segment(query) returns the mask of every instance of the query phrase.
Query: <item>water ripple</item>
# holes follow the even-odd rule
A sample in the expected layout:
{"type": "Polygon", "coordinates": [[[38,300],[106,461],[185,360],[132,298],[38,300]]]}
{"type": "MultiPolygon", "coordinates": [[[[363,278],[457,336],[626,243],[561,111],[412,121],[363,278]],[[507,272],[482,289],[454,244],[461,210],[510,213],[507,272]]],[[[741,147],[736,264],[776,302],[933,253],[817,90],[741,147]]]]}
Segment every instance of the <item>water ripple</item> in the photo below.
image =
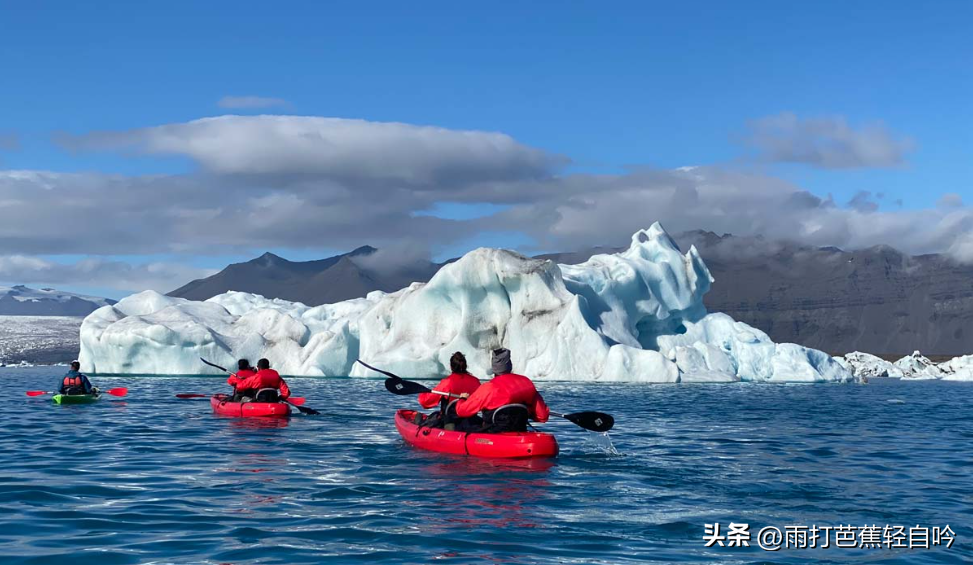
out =
{"type": "Polygon", "coordinates": [[[972,423],[967,402],[973,388],[969,383],[902,383],[875,379],[870,386],[757,386],[749,385],[665,386],[544,384],[549,403],[561,410],[601,409],[617,416],[617,428],[608,439],[558,420],[545,426],[558,434],[563,454],[553,461],[508,462],[438,455],[409,448],[395,434],[391,413],[412,400],[386,395],[379,381],[293,379],[292,386],[324,415],[275,422],[214,417],[206,401],[174,399],[173,393],[218,390],[223,381],[211,378],[116,377],[95,379],[101,387],[129,386],[127,399],[107,399],[90,406],[53,406],[49,400],[23,398],[21,390],[51,386],[52,372],[42,369],[0,370],[10,395],[0,400],[5,416],[0,443],[0,551],[5,563],[129,564],[134,563],[318,563],[327,559],[345,563],[785,563],[957,563],[973,561],[973,482],[970,478],[972,423]],[[864,524],[951,526],[958,538],[952,549],[783,551],[771,554],[756,548],[704,548],[703,523],[734,521],[761,526],[864,524]]]}

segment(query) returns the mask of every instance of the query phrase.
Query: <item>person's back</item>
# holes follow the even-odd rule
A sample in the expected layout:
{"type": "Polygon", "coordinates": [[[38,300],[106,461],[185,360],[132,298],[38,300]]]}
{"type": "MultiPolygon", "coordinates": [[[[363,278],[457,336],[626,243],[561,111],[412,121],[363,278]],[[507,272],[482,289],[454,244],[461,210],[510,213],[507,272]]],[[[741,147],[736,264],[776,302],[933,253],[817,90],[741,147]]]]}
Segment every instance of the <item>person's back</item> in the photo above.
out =
{"type": "Polygon", "coordinates": [[[239,401],[242,396],[243,389],[237,387],[240,383],[253,376],[257,373],[257,370],[250,366],[248,359],[240,359],[238,362],[238,370],[229,376],[227,383],[234,388],[234,399],[239,401]]]}
{"type": "Polygon", "coordinates": [[[80,373],[80,363],[76,361],[71,363],[70,370],[62,377],[60,385],[58,388],[60,394],[69,395],[75,395],[92,394],[95,390],[86,376],[80,373]]]}
{"type": "Polygon", "coordinates": [[[253,375],[239,382],[236,386],[238,391],[257,401],[273,402],[278,400],[284,400],[290,396],[290,391],[286,383],[276,370],[271,369],[267,359],[259,359],[257,366],[257,372],[253,375]],[[257,397],[263,389],[273,389],[276,393],[272,399],[265,396],[257,397]]]}
{"type": "MultiPolygon", "coordinates": [[[[418,398],[420,405],[425,408],[433,408],[438,404],[440,408],[438,419],[424,425],[433,425],[443,427],[450,426],[450,429],[465,428],[466,423],[456,416],[454,402],[458,401],[461,395],[474,393],[480,387],[480,380],[474,376],[468,373],[467,363],[464,355],[460,352],[455,352],[450,359],[451,374],[439,382],[433,390],[449,394],[449,396],[438,394],[434,392],[421,393],[418,398]]],[[[417,414],[417,423],[423,420],[424,416],[417,414]]]]}
{"type": "Polygon", "coordinates": [[[498,408],[510,405],[522,405],[526,407],[526,417],[539,422],[547,422],[550,413],[548,407],[530,379],[525,376],[513,373],[508,350],[500,348],[494,352],[493,363],[493,371],[496,376],[488,382],[483,384],[473,393],[456,405],[456,414],[460,417],[469,417],[483,410],[486,431],[526,431],[526,420],[517,416],[518,410],[505,409],[502,418],[495,419],[494,414],[498,408]]]}

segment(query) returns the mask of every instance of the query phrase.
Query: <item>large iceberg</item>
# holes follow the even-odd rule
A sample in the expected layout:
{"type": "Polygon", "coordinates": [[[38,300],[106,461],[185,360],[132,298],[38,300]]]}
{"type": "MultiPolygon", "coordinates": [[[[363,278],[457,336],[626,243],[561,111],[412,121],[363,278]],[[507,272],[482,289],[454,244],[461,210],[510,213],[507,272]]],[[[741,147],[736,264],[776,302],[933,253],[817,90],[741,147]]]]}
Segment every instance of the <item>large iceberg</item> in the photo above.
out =
{"type": "Polygon", "coordinates": [[[616,255],[595,255],[580,265],[558,265],[551,261],[528,258],[508,250],[479,248],[443,268],[427,283],[415,283],[394,293],[373,292],[364,298],[314,307],[238,292],[228,292],[203,302],[167,297],[148,290],[92,312],[82,323],[80,360],[85,371],[107,373],[194,374],[213,371],[199,363],[200,356],[230,367],[238,357],[267,357],[282,374],[317,376],[375,376],[354,361],[359,358],[405,376],[420,378],[446,374],[449,356],[456,350],[466,353],[472,373],[486,376],[491,349],[503,346],[511,350],[515,369],[538,380],[674,382],[725,382],[740,381],[803,382],[855,380],[853,374],[826,353],[791,344],[774,344],[765,333],[720,313],[707,314],[701,299],[714,280],[694,247],[684,255],[658,223],[633,235],[630,248],[616,255]]]}

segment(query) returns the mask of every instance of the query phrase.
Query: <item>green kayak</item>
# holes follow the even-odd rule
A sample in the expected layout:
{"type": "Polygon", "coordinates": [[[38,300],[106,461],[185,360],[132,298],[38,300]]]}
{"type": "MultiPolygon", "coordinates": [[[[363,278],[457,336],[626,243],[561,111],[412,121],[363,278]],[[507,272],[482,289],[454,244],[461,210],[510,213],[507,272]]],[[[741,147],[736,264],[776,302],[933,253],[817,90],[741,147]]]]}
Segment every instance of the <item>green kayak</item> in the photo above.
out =
{"type": "Polygon", "coordinates": [[[71,395],[67,395],[57,394],[52,397],[55,404],[87,404],[95,402],[101,397],[97,394],[71,395]]]}

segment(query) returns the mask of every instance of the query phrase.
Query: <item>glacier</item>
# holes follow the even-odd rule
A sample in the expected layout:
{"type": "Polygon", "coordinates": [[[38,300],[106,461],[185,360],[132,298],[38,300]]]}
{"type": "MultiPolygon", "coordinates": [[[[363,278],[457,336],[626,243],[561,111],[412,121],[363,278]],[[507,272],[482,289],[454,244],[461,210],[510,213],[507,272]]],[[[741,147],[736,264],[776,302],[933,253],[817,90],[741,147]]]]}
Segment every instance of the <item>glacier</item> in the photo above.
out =
{"type": "Polygon", "coordinates": [[[200,364],[200,356],[229,367],[239,358],[268,358],[281,374],[307,376],[378,376],[354,362],[359,358],[403,376],[428,379],[448,373],[448,357],[455,351],[465,352],[472,374],[487,375],[490,351],[501,346],[511,350],[515,370],[538,380],[626,382],[844,382],[857,380],[851,371],[828,354],[793,344],[776,344],[763,332],[720,313],[707,313],[702,300],[714,279],[693,246],[684,255],[660,224],[635,233],[628,249],[616,254],[595,255],[580,265],[560,265],[548,260],[532,259],[509,250],[480,248],[441,268],[428,283],[415,283],[394,293],[372,292],[365,297],[317,307],[233,291],[200,302],[170,297],[148,290],[92,312],[82,323],[80,358],[83,370],[96,373],[202,374],[216,371],[200,364]]]}

